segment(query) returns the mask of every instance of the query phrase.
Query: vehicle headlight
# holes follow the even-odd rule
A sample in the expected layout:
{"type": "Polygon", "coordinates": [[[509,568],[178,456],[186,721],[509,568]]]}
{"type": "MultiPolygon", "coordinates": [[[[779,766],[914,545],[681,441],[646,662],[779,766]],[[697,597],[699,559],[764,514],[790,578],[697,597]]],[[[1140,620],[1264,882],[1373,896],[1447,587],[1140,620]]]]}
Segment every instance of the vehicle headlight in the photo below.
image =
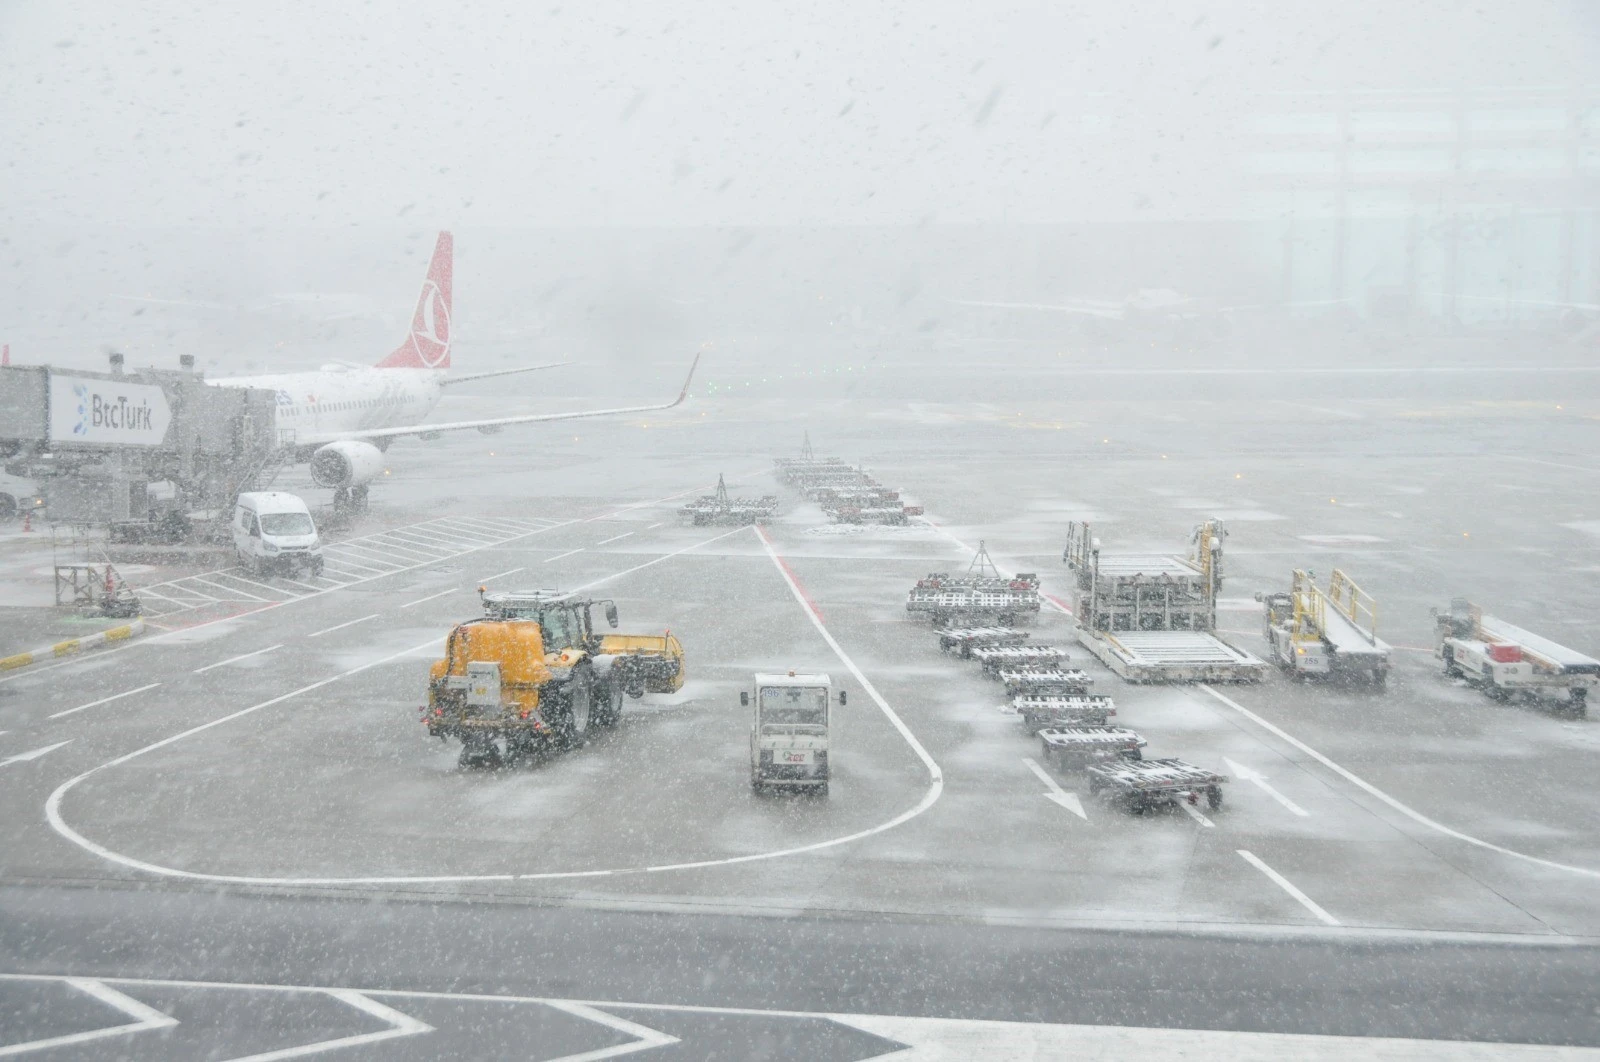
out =
{"type": "Polygon", "coordinates": [[[265,552],[274,553],[279,552],[279,548],[276,544],[270,543],[264,543],[265,552]]]}

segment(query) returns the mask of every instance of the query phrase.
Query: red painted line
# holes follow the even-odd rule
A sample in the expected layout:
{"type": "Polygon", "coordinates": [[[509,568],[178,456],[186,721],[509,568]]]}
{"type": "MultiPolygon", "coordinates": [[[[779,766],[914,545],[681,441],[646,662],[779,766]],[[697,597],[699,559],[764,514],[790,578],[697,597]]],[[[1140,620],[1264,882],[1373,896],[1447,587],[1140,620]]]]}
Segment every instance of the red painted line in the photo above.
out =
{"type": "Polygon", "coordinates": [[[1069,615],[1073,615],[1072,609],[1054,595],[1047,594],[1043,596],[1063,612],[1069,615]]]}
{"type": "Polygon", "coordinates": [[[819,622],[823,622],[823,613],[809,594],[804,585],[759,524],[753,526],[759,536],[771,549],[780,567],[799,590],[806,606],[813,614],[819,622]]]}

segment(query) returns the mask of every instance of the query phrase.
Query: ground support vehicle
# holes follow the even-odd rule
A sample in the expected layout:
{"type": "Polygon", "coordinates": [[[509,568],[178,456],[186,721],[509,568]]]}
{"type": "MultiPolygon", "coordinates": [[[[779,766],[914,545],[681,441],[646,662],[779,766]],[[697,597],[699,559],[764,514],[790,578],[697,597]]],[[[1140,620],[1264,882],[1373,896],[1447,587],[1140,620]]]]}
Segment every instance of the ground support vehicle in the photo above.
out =
{"type": "Polygon", "coordinates": [[[1141,749],[1147,745],[1146,739],[1131,729],[1109,726],[1082,726],[1075,727],[1046,728],[1037,732],[1041,742],[1041,757],[1046,764],[1058,768],[1082,768],[1091,764],[1114,760],[1138,761],[1142,759],[1141,749]]]}
{"type": "Polygon", "coordinates": [[[1143,813],[1155,807],[1185,801],[1193,806],[1203,794],[1212,810],[1219,808],[1223,799],[1222,784],[1230,781],[1227,777],[1174,758],[1135,761],[1120,760],[1091,765],[1086,770],[1090,794],[1110,802],[1120,803],[1133,813],[1143,813]]]}
{"type": "MultiPolygon", "coordinates": [[[[769,787],[809,789],[826,795],[831,774],[830,747],[832,684],[827,674],[798,674],[791,670],[786,674],[756,674],[752,691],[740,692],[741,705],[752,709],[750,744],[750,775],[752,788],[759,791],[769,787]]],[[[838,705],[846,705],[846,692],[838,692],[838,705]]]]}
{"type": "Polygon", "coordinates": [[[318,533],[306,503],[298,496],[282,492],[243,492],[237,496],[230,525],[234,546],[241,565],[258,578],[277,572],[290,576],[304,572],[316,576],[322,573],[324,560],[318,533]]]}
{"type": "Polygon", "coordinates": [[[673,692],[681,688],[685,673],[683,647],[669,631],[662,635],[599,634],[591,612],[600,604],[611,628],[618,623],[614,602],[577,599],[552,591],[484,593],[480,590],[485,615],[458,625],[447,638],[445,657],[432,665],[423,721],[430,736],[459,738],[463,745],[460,762],[463,767],[493,766],[544,750],[558,750],[582,744],[592,727],[609,727],[619,722],[624,696],[640,697],[647,692],[673,692]]]}
{"type": "Polygon", "coordinates": [[[1021,719],[1025,730],[1031,735],[1048,728],[1091,726],[1102,726],[1117,714],[1112,697],[1101,695],[1024,694],[1013,697],[1011,704],[1021,719]]]}
{"type": "Polygon", "coordinates": [[[1027,694],[1044,695],[1068,695],[1085,693],[1094,680],[1083,670],[1047,667],[1000,668],[995,674],[1013,697],[1027,694]]]}
{"type": "Polygon", "coordinates": [[[965,574],[957,575],[941,572],[931,573],[922,579],[908,592],[906,611],[913,615],[925,615],[941,626],[957,620],[970,622],[987,619],[1009,626],[1021,615],[1040,611],[1039,581],[1034,573],[1019,573],[1011,577],[1002,576],[989,557],[982,542],[965,574]]]}
{"type": "Polygon", "coordinates": [[[937,630],[941,651],[953,652],[962,657],[969,657],[973,650],[981,646],[1019,645],[1025,643],[1031,634],[1027,631],[1007,627],[991,626],[946,628],[937,630]]]}
{"type": "Polygon", "coordinates": [[[774,463],[774,473],[779,481],[785,483],[794,483],[810,475],[835,471],[849,468],[842,459],[835,457],[817,458],[806,432],[799,457],[789,458],[775,458],[774,463]]]}
{"type": "Polygon", "coordinates": [[[987,646],[974,648],[970,655],[979,662],[985,674],[995,678],[1001,669],[1041,668],[1058,668],[1068,662],[1069,656],[1066,651],[1053,646],[1033,645],[987,646]]]}
{"type": "Polygon", "coordinates": [[[1390,664],[1390,647],[1375,635],[1375,602],[1340,570],[1335,568],[1326,591],[1317,585],[1313,573],[1295,569],[1288,593],[1257,594],[1257,600],[1264,602],[1265,636],[1273,662],[1296,676],[1331,675],[1364,675],[1380,686],[1385,683],[1390,664]]]}
{"type": "Polygon", "coordinates": [[[1564,698],[1567,711],[1576,718],[1586,717],[1588,692],[1600,682],[1600,661],[1489,615],[1466,599],[1456,598],[1446,613],[1435,612],[1438,645],[1436,651],[1449,677],[1462,678],[1496,701],[1505,702],[1524,694],[1537,698],[1564,698]]]}
{"type": "Polygon", "coordinates": [[[730,497],[723,477],[720,473],[714,494],[698,498],[680,508],[680,516],[687,523],[697,526],[719,525],[724,526],[741,526],[763,523],[776,515],[779,503],[777,496],[769,495],[758,499],[730,497]]]}
{"type": "Polygon", "coordinates": [[[1075,614],[1078,640],[1113,671],[1129,682],[1256,681],[1265,675],[1265,663],[1216,637],[1216,596],[1222,581],[1222,547],[1226,532],[1219,521],[1209,521],[1194,528],[1187,557],[1155,554],[1103,554],[1087,523],[1072,523],[1063,559],[1076,575],[1075,614]]]}

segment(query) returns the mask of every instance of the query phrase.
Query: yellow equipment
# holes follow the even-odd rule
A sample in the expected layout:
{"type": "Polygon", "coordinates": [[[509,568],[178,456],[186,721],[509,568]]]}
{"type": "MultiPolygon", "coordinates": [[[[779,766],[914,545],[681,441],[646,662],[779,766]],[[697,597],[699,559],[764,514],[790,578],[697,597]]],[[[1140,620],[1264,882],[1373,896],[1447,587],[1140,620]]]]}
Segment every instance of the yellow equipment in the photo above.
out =
{"type": "Polygon", "coordinates": [[[428,700],[422,716],[431,736],[462,739],[462,766],[489,766],[545,748],[569,748],[583,743],[591,727],[611,727],[619,721],[624,694],[639,697],[648,692],[676,692],[684,681],[684,652],[674,635],[597,634],[591,610],[601,604],[608,624],[614,628],[618,621],[615,602],[572,599],[552,591],[486,593],[480,588],[485,616],[459,624],[448,636],[445,657],[431,665],[428,700]]]}

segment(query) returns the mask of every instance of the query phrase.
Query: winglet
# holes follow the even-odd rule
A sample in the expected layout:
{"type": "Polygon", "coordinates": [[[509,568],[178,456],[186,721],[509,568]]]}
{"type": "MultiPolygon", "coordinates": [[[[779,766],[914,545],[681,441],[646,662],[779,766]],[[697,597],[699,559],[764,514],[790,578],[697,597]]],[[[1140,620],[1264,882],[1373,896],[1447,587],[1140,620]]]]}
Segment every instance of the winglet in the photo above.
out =
{"type": "Polygon", "coordinates": [[[685,380],[679,395],[676,400],[672,403],[672,408],[681,405],[686,399],[688,390],[690,386],[701,355],[697,353],[691,365],[688,375],[685,380]]]}

